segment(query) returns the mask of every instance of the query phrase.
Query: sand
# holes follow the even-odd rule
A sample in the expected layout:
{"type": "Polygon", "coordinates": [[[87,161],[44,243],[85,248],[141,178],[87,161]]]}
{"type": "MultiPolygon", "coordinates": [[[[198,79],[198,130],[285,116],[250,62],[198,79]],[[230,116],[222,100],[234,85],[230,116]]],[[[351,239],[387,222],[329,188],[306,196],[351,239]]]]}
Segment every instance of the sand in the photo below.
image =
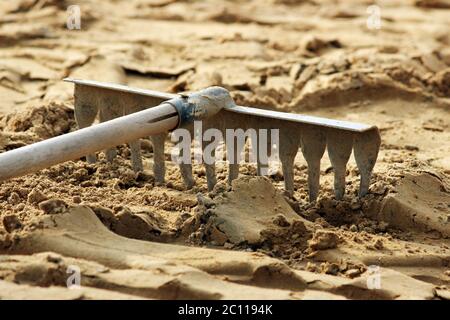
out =
{"type": "Polygon", "coordinates": [[[218,184],[212,192],[207,191],[204,167],[194,165],[195,188],[186,191],[177,166],[167,160],[166,184],[156,184],[152,172],[153,155],[151,141],[143,138],[144,172],[137,174],[131,169],[129,147],[119,145],[117,158],[109,164],[101,152],[95,165],[81,160],[66,162],[33,174],[0,183],[0,298],[27,299],[450,299],[450,49],[448,1],[380,1],[381,29],[367,28],[367,4],[361,1],[288,1],[271,0],[239,2],[219,1],[83,1],[23,0],[0,4],[0,148],[3,152],[77,129],[73,112],[73,86],[60,80],[67,76],[120,83],[138,87],[171,92],[195,90],[215,84],[226,87],[238,104],[375,124],[380,128],[382,143],[369,194],[360,200],[357,196],[358,170],[352,157],[347,167],[347,191],[342,201],[334,200],[332,167],[326,155],[322,161],[321,190],[317,203],[307,202],[307,168],[300,152],[295,161],[295,193],[290,197],[283,192],[283,176],[277,172],[267,177],[257,177],[254,165],[241,165],[239,179],[227,186],[227,168],[220,164],[217,168],[218,184]],[[66,9],[71,4],[81,5],[81,30],[68,30],[66,9]],[[68,270],[76,266],[81,273],[80,289],[68,289],[68,270]]]}

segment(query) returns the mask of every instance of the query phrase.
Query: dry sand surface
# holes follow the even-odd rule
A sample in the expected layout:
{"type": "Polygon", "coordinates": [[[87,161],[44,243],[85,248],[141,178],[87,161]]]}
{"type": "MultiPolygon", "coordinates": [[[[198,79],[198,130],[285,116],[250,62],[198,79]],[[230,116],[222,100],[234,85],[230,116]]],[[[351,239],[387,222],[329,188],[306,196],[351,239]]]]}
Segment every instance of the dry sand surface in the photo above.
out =
{"type": "Polygon", "coordinates": [[[238,104],[368,123],[378,125],[383,141],[368,196],[357,199],[359,176],[354,159],[347,166],[347,191],[343,201],[335,201],[332,188],[332,168],[326,155],[322,161],[321,192],[316,204],[307,203],[307,169],[300,151],[295,162],[295,191],[292,197],[284,196],[282,174],[276,173],[268,177],[256,177],[254,165],[242,165],[239,178],[230,186],[226,185],[227,168],[218,165],[218,184],[213,192],[207,192],[204,167],[194,166],[195,188],[185,191],[178,168],[168,160],[165,185],[155,185],[152,169],[153,156],[151,141],[143,138],[144,172],[136,174],[131,170],[129,147],[120,145],[117,159],[109,164],[101,153],[95,165],[82,160],[68,162],[22,177],[0,183],[0,298],[91,299],[450,299],[450,1],[407,0],[377,1],[381,11],[381,29],[367,27],[369,1],[291,0],[220,1],[126,0],[105,1],[21,0],[0,2],[0,148],[2,152],[77,129],[73,109],[73,86],[60,80],[66,76],[128,84],[132,86],[171,92],[196,90],[213,84],[226,87],[238,104]],[[81,30],[67,30],[67,7],[72,4],[81,6],[81,30]],[[81,270],[81,289],[69,290],[66,286],[69,268],[81,270]]]}

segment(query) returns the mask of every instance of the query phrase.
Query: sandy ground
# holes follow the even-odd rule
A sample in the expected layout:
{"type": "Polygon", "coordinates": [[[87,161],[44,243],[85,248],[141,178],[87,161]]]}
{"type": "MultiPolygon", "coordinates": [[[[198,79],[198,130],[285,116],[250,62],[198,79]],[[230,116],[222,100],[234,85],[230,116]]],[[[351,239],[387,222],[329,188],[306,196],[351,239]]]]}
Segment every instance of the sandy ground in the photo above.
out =
{"type": "Polygon", "coordinates": [[[72,85],[60,81],[67,76],[121,83],[139,87],[172,92],[195,90],[214,84],[228,88],[238,104],[371,123],[381,128],[382,144],[369,195],[361,199],[356,198],[359,175],[353,159],[347,166],[347,193],[342,201],[335,201],[332,190],[332,168],[326,155],[322,161],[321,194],[316,204],[307,203],[306,164],[299,152],[295,167],[295,189],[293,197],[283,196],[282,174],[256,178],[253,165],[242,165],[240,178],[230,186],[226,185],[226,167],[218,166],[218,186],[208,194],[203,167],[194,166],[196,185],[193,190],[185,190],[177,167],[169,161],[165,185],[155,185],[152,173],[152,147],[148,138],[143,140],[145,172],[136,174],[131,170],[128,146],[120,146],[118,158],[108,164],[101,153],[96,165],[80,161],[67,162],[33,174],[0,183],[0,298],[95,299],[400,299],[450,299],[450,37],[450,2],[443,0],[379,1],[381,29],[367,27],[369,1],[295,1],[281,0],[235,1],[204,1],[140,0],[93,1],[21,0],[0,3],[0,149],[6,151],[47,138],[76,130],[73,112],[72,85]],[[81,6],[81,30],[67,30],[67,7],[72,4],[81,6]],[[69,290],[66,285],[72,269],[81,272],[81,289],[69,290]]]}

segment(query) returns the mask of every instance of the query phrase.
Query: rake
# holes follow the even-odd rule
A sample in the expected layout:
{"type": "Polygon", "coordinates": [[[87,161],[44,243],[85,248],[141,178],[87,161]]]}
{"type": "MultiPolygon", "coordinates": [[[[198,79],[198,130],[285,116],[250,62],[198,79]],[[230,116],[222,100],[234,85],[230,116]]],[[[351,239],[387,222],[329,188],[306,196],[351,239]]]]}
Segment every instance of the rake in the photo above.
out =
{"type": "MultiPolygon", "coordinates": [[[[231,129],[278,130],[279,138],[277,150],[282,169],[286,191],[292,195],[294,188],[294,160],[300,148],[307,163],[309,200],[316,201],[319,192],[320,162],[326,148],[334,171],[334,187],[336,200],[342,199],[345,192],[346,165],[353,150],[354,155],[360,174],[359,197],[366,195],[369,187],[371,174],[375,164],[381,142],[379,132],[376,126],[303,115],[237,106],[226,89],[218,87],[212,87],[186,95],[165,93],[102,82],[68,78],[64,80],[75,84],[74,99],[75,118],[80,130],[0,154],[0,180],[6,179],[34,172],[58,163],[86,156],[87,161],[92,163],[96,161],[95,152],[106,149],[106,159],[111,162],[116,155],[115,146],[128,142],[130,146],[132,167],[136,172],[143,169],[139,138],[150,136],[153,147],[153,171],[156,183],[163,183],[165,174],[165,144],[169,132],[181,126],[194,135],[194,120],[201,120],[204,129],[214,128],[224,134],[231,129]],[[101,123],[92,126],[97,114],[101,123]]],[[[184,183],[188,189],[194,186],[191,163],[180,163],[179,167],[184,183]]],[[[204,163],[205,167],[208,190],[212,190],[216,184],[215,167],[214,163],[204,163]]],[[[236,179],[239,173],[239,161],[229,162],[228,183],[236,179]]],[[[231,148],[227,147],[227,155],[232,154],[238,160],[243,146],[231,148]]],[[[258,175],[267,164],[266,159],[257,158],[258,175]]],[[[203,151],[211,142],[202,141],[203,151]]],[[[267,143],[272,144],[270,138],[267,143]]]]}

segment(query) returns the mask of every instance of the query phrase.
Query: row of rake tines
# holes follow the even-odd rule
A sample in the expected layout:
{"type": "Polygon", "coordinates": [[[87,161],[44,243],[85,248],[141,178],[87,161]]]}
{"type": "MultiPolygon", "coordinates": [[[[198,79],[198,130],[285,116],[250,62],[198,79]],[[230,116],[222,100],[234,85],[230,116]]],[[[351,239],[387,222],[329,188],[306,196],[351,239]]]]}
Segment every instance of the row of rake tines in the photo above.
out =
{"type": "MultiPolygon", "coordinates": [[[[334,189],[336,199],[341,200],[345,193],[346,166],[352,152],[352,149],[360,175],[359,197],[367,194],[369,187],[371,174],[376,161],[380,145],[380,136],[377,127],[361,132],[332,128],[320,125],[295,122],[251,115],[239,114],[223,110],[216,115],[202,121],[202,130],[214,128],[219,130],[225,135],[225,129],[240,129],[247,130],[251,128],[257,131],[261,129],[279,129],[279,138],[278,155],[281,165],[286,191],[292,195],[294,188],[294,161],[300,147],[307,164],[309,200],[313,203],[317,198],[320,185],[320,163],[326,148],[334,173],[334,189]]],[[[156,97],[95,87],[81,86],[76,86],[75,93],[75,117],[79,127],[83,128],[92,125],[98,113],[100,123],[120,116],[143,110],[143,106],[149,107],[158,105],[165,100],[156,97]]],[[[165,143],[169,136],[167,132],[150,137],[153,147],[153,172],[156,183],[164,183],[165,175],[165,143]]],[[[143,170],[140,141],[129,142],[132,167],[136,172],[143,170]]],[[[195,184],[192,172],[192,164],[182,162],[179,166],[184,183],[189,190],[195,184]]],[[[205,168],[208,190],[212,190],[216,183],[215,164],[205,164],[205,168]]],[[[229,183],[238,177],[239,171],[239,163],[229,163],[228,178],[229,183]]],[[[112,161],[116,154],[115,148],[106,150],[106,157],[108,161],[112,161]]],[[[86,155],[87,161],[92,163],[96,161],[96,155],[86,155]]],[[[258,172],[264,164],[257,160],[258,172]]],[[[193,125],[185,128],[193,134],[193,125]]],[[[235,149],[235,159],[242,150],[235,149]]],[[[203,148],[211,142],[203,143],[203,148]]]]}

